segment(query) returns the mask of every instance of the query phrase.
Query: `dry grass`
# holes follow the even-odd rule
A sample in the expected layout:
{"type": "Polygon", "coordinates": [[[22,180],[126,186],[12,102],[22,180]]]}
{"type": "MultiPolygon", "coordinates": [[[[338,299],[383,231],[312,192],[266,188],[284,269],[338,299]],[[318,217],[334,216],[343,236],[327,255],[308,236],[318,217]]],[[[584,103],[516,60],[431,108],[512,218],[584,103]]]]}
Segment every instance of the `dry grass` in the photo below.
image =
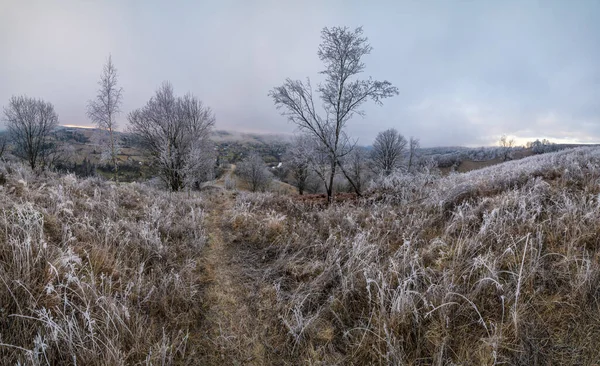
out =
{"type": "MultiPolygon", "coordinates": [[[[502,158],[498,157],[493,159],[481,161],[468,160],[462,160],[456,169],[456,171],[460,173],[464,173],[492,166],[503,163],[504,161],[502,158]]],[[[513,159],[522,159],[531,156],[536,155],[529,149],[525,149],[521,150],[518,150],[513,153],[513,159]]],[[[446,175],[452,172],[452,168],[448,167],[444,168],[439,168],[442,174],[446,175]]]]}
{"type": "Polygon", "coordinates": [[[2,165],[0,169],[7,179],[0,189],[0,357],[2,364],[54,365],[59,364],[100,365],[141,364],[193,364],[195,355],[205,353],[200,342],[190,337],[202,323],[200,268],[198,259],[206,240],[203,224],[203,202],[199,198],[168,194],[135,184],[117,186],[94,179],[80,180],[70,175],[62,176],[51,174],[39,177],[18,166],[2,165]]]}
{"type": "Polygon", "coordinates": [[[206,289],[204,295],[205,329],[203,336],[205,344],[206,354],[195,362],[199,364],[220,364],[224,362],[231,364],[262,365],[266,363],[265,356],[265,343],[262,338],[261,325],[252,302],[253,280],[246,268],[247,259],[242,250],[232,251],[232,247],[227,244],[227,234],[222,231],[222,217],[223,211],[230,206],[232,201],[228,194],[210,197],[213,211],[207,221],[207,228],[209,232],[209,242],[202,259],[204,269],[203,273],[206,289]]]}
{"type": "Polygon", "coordinates": [[[15,165],[0,165],[0,294],[0,358],[3,364],[156,365],[196,364],[349,365],[356,364],[459,365],[530,364],[592,365],[600,361],[600,292],[600,148],[581,148],[514,161],[463,174],[440,176],[425,174],[392,176],[378,179],[363,199],[350,198],[327,206],[316,196],[303,199],[272,193],[229,192],[222,189],[209,190],[203,196],[165,193],[139,184],[115,185],[93,179],[80,180],[70,176],[36,176],[15,165]]]}
{"type": "Polygon", "coordinates": [[[282,364],[488,364],[596,364],[600,358],[600,322],[598,318],[600,278],[600,148],[565,151],[511,162],[469,173],[438,177],[427,175],[389,177],[376,182],[367,199],[325,207],[267,194],[241,194],[228,216],[239,247],[252,246],[262,260],[255,265],[262,271],[261,286],[274,288],[275,297],[265,291],[263,313],[269,324],[272,344],[280,351],[282,364]]]}

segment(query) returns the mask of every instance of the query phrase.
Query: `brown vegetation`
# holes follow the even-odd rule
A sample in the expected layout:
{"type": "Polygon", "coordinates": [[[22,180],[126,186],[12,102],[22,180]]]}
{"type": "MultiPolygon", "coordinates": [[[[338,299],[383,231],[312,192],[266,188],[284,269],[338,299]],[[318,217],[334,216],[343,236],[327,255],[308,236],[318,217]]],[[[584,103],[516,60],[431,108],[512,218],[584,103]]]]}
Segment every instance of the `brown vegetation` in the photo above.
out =
{"type": "Polygon", "coordinates": [[[230,211],[232,230],[236,232],[238,245],[251,245],[262,255],[263,285],[272,284],[276,295],[265,309],[287,363],[330,364],[594,364],[600,357],[596,344],[600,341],[599,303],[600,269],[599,233],[600,154],[598,149],[580,149],[507,163],[468,174],[432,179],[428,176],[394,177],[379,182],[374,188],[374,195],[358,204],[336,204],[325,208],[281,197],[249,194],[238,196],[235,208],[230,211]]]}
{"type": "Polygon", "coordinates": [[[597,316],[600,306],[600,148],[583,148],[527,158],[464,174],[437,176],[429,174],[393,174],[376,180],[365,197],[338,195],[341,201],[326,205],[326,195],[291,196],[212,189],[204,193],[164,193],[139,184],[115,185],[93,179],[84,180],[51,174],[36,177],[27,170],[13,165],[0,165],[0,172],[5,178],[0,187],[0,357],[6,364],[252,364],[256,365],[339,364],[454,364],[477,365],[510,364],[594,364],[600,357],[600,321],[597,316]]]}
{"type": "Polygon", "coordinates": [[[202,199],[163,193],[138,184],[116,186],[96,179],[78,180],[73,175],[59,176],[55,175],[35,176],[25,169],[5,164],[0,169],[7,179],[0,189],[0,305],[0,358],[3,364],[62,364],[97,365],[195,363],[189,358],[204,352],[196,339],[191,337],[202,324],[203,310],[200,304],[202,289],[199,260],[206,238],[203,226],[204,211],[202,199]]]}

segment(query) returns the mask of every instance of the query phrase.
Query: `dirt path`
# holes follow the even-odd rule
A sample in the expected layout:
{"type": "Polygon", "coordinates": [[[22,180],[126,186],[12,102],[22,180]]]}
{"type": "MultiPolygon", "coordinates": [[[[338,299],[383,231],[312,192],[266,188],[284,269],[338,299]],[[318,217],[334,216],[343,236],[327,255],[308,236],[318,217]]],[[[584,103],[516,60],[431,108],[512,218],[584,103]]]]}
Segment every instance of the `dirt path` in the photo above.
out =
{"type": "Polygon", "coordinates": [[[265,347],[261,341],[262,328],[257,317],[252,308],[252,298],[253,280],[244,273],[248,272],[233,247],[226,242],[227,238],[223,231],[223,219],[225,210],[232,205],[233,199],[227,191],[215,198],[213,209],[206,221],[209,240],[203,259],[203,272],[206,288],[204,304],[205,320],[205,349],[208,350],[204,364],[253,365],[260,365],[265,364],[265,347]]]}

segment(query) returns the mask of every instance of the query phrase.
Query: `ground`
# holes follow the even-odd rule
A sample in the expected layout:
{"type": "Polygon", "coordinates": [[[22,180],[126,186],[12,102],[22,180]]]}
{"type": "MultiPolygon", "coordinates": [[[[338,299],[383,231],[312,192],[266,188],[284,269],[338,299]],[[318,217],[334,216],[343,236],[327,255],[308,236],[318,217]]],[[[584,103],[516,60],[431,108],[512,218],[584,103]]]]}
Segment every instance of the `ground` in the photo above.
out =
{"type": "Polygon", "coordinates": [[[211,183],[200,192],[165,192],[144,184],[122,184],[53,173],[36,174],[17,164],[0,165],[0,357],[7,364],[163,365],[430,364],[595,364],[598,359],[600,292],[600,148],[583,148],[512,161],[464,174],[399,174],[378,178],[369,194],[359,198],[339,194],[335,204],[325,205],[323,196],[290,196],[274,192],[255,193],[223,188],[234,175],[235,166],[219,181],[211,183]]]}
{"type": "Polygon", "coordinates": [[[206,312],[204,335],[207,346],[211,351],[206,355],[208,361],[221,360],[230,364],[259,365],[265,364],[265,348],[261,325],[257,323],[256,309],[252,305],[252,292],[253,288],[252,279],[248,274],[248,263],[244,263],[244,253],[233,249],[227,241],[228,237],[223,231],[223,219],[225,210],[231,206],[232,198],[230,192],[223,192],[213,201],[214,205],[206,221],[209,238],[202,261],[204,280],[206,287],[204,308],[206,312]]]}

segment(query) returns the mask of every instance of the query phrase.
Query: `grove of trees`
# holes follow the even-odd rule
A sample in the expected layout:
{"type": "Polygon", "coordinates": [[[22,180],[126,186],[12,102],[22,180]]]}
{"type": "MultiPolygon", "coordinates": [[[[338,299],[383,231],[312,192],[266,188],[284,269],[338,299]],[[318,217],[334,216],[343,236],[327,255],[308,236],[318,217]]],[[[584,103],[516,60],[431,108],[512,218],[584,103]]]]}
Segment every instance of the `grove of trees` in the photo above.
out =
{"type": "MultiPolygon", "coordinates": [[[[365,70],[364,58],[373,51],[361,28],[324,27],[317,53],[324,66],[323,79],[314,89],[309,78],[304,81],[287,78],[283,84],[272,89],[268,94],[281,114],[298,127],[299,133],[290,144],[279,141],[266,141],[252,153],[232,147],[228,153],[238,158],[248,156],[238,166],[237,174],[249,183],[251,190],[264,190],[275,176],[295,186],[300,194],[325,191],[329,203],[337,190],[349,190],[361,195],[373,173],[387,176],[396,171],[412,173],[424,167],[456,167],[465,159],[479,161],[497,158],[510,160],[516,144],[505,135],[500,138],[498,147],[474,149],[448,148],[433,148],[431,154],[424,154],[416,137],[406,138],[394,128],[379,132],[370,149],[361,148],[346,132],[348,122],[357,115],[364,116],[363,106],[369,100],[381,106],[383,100],[398,94],[398,89],[389,82],[359,77],[365,70]],[[276,165],[269,170],[264,162],[276,165]]],[[[210,138],[215,122],[214,112],[191,93],[177,97],[170,82],[164,82],[144,106],[130,112],[127,117],[131,134],[124,136],[117,132],[123,99],[123,89],[119,86],[117,69],[109,55],[103,67],[95,97],[87,102],[87,116],[103,133],[100,139],[102,155],[110,164],[114,181],[119,181],[119,171],[124,177],[132,167],[118,162],[122,144],[126,148],[129,139],[149,157],[149,167],[170,190],[177,191],[186,188],[199,188],[201,182],[211,179],[219,167],[220,162],[210,138]]],[[[58,115],[50,102],[25,96],[13,96],[3,111],[8,133],[6,138],[0,135],[0,157],[9,152],[25,161],[34,171],[52,166],[85,175],[95,175],[97,161],[85,157],[81,161],[72,145],[58,149],[66,135],[54,131],[58,125],[58,115]],[[57,167],[55,160],[64,159],[57,167]]],[[[546,140],[537,140],[526,145],[536,153],[556,150],[559,146],[546,140]]],[[[100,168],[108,172],[109,164],[100,168]]],[[[84,138],[78,143],[87,143],[88,139],[84,138]]]]}

